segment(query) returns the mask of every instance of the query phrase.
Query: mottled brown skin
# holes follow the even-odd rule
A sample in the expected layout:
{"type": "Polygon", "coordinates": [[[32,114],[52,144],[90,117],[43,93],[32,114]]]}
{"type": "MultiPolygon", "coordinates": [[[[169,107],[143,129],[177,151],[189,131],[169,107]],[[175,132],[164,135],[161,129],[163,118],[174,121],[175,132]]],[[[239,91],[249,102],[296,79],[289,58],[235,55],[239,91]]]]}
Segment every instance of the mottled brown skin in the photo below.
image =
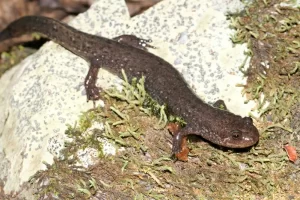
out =
{"type": "Polygon", "coordinates": [[[215,108],[205,103],[193,93],[177,70],[170,64],[161,58],[150,53],[134,45],[130,45],[126,38],[132,38],[127,36],[123,42],[121,37],[116,38],[118,41],[81,32],[69,26],[49,18],[33,16],[27,16],[15,21],[0,33],[0,42],[9,38],[16,37],[26,33],[38,32],[46,36],[59,44],[68,50],[81,57],[90,63],[90,69],[85,80],[85,86],[88,100],[98,100],[100,97],[99,90],[95,85],[99,68],[102,67],[114,74],[122,78],[121,69],[124,69],[129,79],[135,77],[140,78],[145,75],[146,79],[145,86],[148,93],[160,103],[166,103],[170,113],[182,117],[188,124],[174,135],[172,152],[176,154],[181,152],[183,138],[190,134],[198,135],[213,143],[224,147],[233,148],[244,148],[249,147],[257,143],[259,139],[259,134],[257,129],[253,124],[252,119],[248,117],[243,118],[227,111],[215,108]]]}

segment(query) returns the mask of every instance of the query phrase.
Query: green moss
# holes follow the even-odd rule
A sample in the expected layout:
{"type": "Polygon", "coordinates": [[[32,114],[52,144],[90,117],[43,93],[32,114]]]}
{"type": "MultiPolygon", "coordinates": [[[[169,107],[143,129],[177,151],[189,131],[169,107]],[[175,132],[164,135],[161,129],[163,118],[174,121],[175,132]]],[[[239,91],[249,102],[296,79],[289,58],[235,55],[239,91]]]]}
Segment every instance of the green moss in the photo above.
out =
{"type": "MultiPolygon", "coordinates": [[[[281,172],[287,165],[287,159],[284,153],[272,147],[267,151],[259,146],[246,153],[230,152],[232,151],[223,152],[205,143],[191,142],[189,146],[191,148],[190,159],[188,163],[179,162],[175,163],[171,157],[170,135],[166,130],[162,131],[155,128],[160,119],[148,115],[143,107],[144,103],[136,100],[142,97],[136,94],[143,94],[143,92],[136,92],[137,84],[133,84],[136,88],[127,88],[133,86],[127,84],[123,91],[112,90],[106,93],[105,108],[98,108],[85,112],[80,116],[78,125],[68,126],[67,134],[73,141],[66,144],[66,148],[62,152],[65,159],[61,160],[56,159],[54,165],[47,165],[48,170],[38,172],[31,180],[37,187],[37,196],[41,199],[51,196],[66,199],[86,199],[98,194],[97,191],[101,191],[101,195],[107,195],[112,198],[161,199],[180,199],[185,198],[198,199],[227,197],[232,198],[240,198],[242,193],[247,198],[253,194],[270,195],[272,191],[276,191],[276,175],[270,175],[270,171],[281,172]],[[100,156],[97,164],[88,169],[75,167],[78,160],[76,152],[89,146],[100,150],[98,139],[103,137],[108,139],[119,148],[127,147],[114,156],[100,156]],[[104,123],[104,130],[92,130],[94,123],[104,123]],[[89,131],[93,134],[85,134],[89,131]],[[48,183],[43,185],[40,183],[48,183]]],[[[190,140],[194,140],[198,137],[191,137],[190,140]]]]}
{"type": "Polygon", "coordinates": [[[300,98],[299,60],[300,54],[299,48],[300,26],[300,11],[299,7],[295,7],[283,6],[288,1],[281,1],[273,0],[267,1],[257,0],[247,6],[246,10],[243,14],[231,17],[232,27],[237,31],[232,37],[232,41],[236,43],[247,43],[251,53],[250,67],[247,72],[244,70],[245,74],[248,75],[248,82],[243,92],[251,99],[258,103],[257,108],[261,118],[256,118],[261,128],[260,144],[254,153],[257,154],[257,158],[251,161],[252,170],[257,169],[262,170],[257,172],[264,180],[261,184],[256,179],[256,187],[262,194],[279,198],[287,198],[283,193],[289,193],[291,197],[298,197],[299,193],[294,190],[294,184],[288,189],[284,186],[290,179],[285,179],[283,174],[293,174],[292,166],[288,164],[288,159],[285,152],[283,152],[282,147],[285,143],[293,144],[298,150],[300,147],[296,129],[299,129],[298,117],[294,110],[298,110],[300,98]],[[272,174],[273,170],[278,173],[272,174]],[[267,186],[262,188],[263,183],[267,186]]]}
{"type": "Polygon", "coordinates": [[[289,122],[291,118],[290,111],[291,107],[295,105],[299,100],[299,81],[298,75],[299,61],[297,58],[300,54],[298,42],[300,27],[299,22],[300,18],[299,9],[285,6],[280,6],[280,2],[286,1],[254,1],[254,3],[248,6],[243,16],[235,17],[231,19],[233,28],[237,30],[236,34],[231,39],[236,43],[247,43],[253,55],[250,62],[250,68],[248,71],[248,83],[245,91],[251,99],[257,100],[259,104],[258,108],[262,117],[266,120],[271,117],[273,123],[283,123],[284,126],[289,127],[289,122]],[[265,102],[271,103],[267,106],[265,102]]]}

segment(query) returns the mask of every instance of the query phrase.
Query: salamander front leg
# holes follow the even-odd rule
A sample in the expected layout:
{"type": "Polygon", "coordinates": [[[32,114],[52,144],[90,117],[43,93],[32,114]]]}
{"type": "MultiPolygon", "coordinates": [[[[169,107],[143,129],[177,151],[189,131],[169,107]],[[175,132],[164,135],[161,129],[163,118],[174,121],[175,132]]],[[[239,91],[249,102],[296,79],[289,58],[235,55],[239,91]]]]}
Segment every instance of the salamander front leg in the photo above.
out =
{"type": "Polygon", "coordinates": [[[87,75],[84,82],[85,90],[86,90],[87,100],[88,101],[90,100],[95,101],[100,99],[100,94],[99,89],[96,85],[97,76],[98,76],[99,67],[97,67],[93,65],[91,65],[87,75]]]}
{"type": "Polygon", "coordinates": [[[170,124],[168,125],[168,129],[173,135],[173,141],[172,152],[178,160],[185,161],[189,160],[188,159],[188,156],[189,150],[187,146],[187,135],[188,135],[185,131],[187,130],[183,129],[180,130],[180,126],[177,124],[170,124]]]}

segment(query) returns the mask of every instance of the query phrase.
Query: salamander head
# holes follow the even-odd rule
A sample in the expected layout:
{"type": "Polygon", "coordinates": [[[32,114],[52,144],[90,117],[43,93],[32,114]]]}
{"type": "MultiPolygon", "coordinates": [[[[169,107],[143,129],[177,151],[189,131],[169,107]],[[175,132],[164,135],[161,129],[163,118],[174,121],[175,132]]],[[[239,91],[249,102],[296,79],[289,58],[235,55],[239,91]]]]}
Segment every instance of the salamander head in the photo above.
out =
{"type": "Polygon", "coordinates": [[[245,117],[243,118],[239,116],[235,116],[233,120],[226,120],[223,125],[223,127],[218,129],[219,134],[218,135],[220,136],[218,140],[219,145],[230,148],[246,148],[252,146],[258,142],[259,138],[259,133],[257,129],[253,124],[253,120],[249,117],[245,117]]]}
{"type": "Polygon", "coordinates": [[[259,138],[259,133],[257,129],[253,124],[252,118],[248,117],[243,118],[239,116],[228,113],[227,117],[223,116],[221,120],[215,120],[213,126],[206,130],[206,133],[202,134],[201,136],[213,143],[224,147],[233,148],[246,148],[252,146],[258,142],[259,138]]]}

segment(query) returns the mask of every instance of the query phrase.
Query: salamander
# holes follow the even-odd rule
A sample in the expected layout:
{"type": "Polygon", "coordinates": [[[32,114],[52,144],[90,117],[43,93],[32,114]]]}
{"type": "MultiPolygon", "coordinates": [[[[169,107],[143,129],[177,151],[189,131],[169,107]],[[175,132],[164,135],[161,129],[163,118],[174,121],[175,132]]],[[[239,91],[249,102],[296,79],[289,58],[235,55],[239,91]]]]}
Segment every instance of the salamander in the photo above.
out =
{"type": "Polygon", "coordinates": [[[38,16],[27,16],[19,19],[8,25],[0,34],[0,42],[11,38],[20,36],[27,33],[37,32],[47,37],[83,59],[90,63],[90,67],[85,79],[84,84],[88,100],[96,101],[100,99],[100,88],[96,88],[97,75],[100,67],[101,67],[122,78],[121,69],[124,69],[129,79],[145,77],[145,88],[151,97],[160,103],[166,103],[168,108],[168,112],[174,115],[182,117],[186,123],[186,126],[177,130],[173,137],[172,153],[176,155],[181,153],[187,136],[191,134],[198,135],[207,140],[222,147],[235,148],[243,148],[250,147],[257,143],[259,139],[259,133],[250,117],[243,117],[234,114],[226,110],[216,108],[207,104],[195,95],[179,72],[169,63],[163,59],[145,50],[144,46],[139,46],[140,41],[138,37],[127,35],[118,37],[114,39],[110,39],[85,33],[58,21],[49,18],[38,16]]]}

